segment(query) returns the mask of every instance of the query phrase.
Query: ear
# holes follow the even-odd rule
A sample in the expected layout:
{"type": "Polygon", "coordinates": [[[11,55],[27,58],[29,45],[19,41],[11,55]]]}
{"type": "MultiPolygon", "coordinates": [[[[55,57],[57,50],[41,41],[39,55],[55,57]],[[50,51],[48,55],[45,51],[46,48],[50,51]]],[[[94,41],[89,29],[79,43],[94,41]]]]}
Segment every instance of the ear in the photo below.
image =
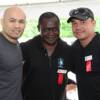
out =
{"type": "Polygon", "coordinates": [[[40,25],[37,25],[38,30],[40,33],[40,25]]]}
{"type": "Polygon", "coordinates": [[[94,19],[93,21],[94,27],[96,25],[96,21],[94,19]]]}
{"type": "Polygon", "coordinates": [[[3,19],[1,17],[0,21],[2,27],[3,25],[3,19]]]}

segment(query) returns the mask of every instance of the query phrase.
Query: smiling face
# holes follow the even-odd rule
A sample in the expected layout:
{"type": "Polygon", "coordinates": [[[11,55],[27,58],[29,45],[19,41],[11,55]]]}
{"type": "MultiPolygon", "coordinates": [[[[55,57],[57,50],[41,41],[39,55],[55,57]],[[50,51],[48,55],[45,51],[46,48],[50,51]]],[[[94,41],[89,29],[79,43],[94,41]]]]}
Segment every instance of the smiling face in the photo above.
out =
{"type": "Polygon", "coordinates": [[[42,21],[41,25],[40,26],[41,35],[43,40],[45,44],[51,45],[55,45],[57,42],[57,40],[59,36],[59,30],[60,32],[58,21],[56,17],[52,17],[52,18],[47,19],[49,18],[44,18],[42,21]]]}
{"type": "Polygon", "coordinates": [[[72,29],[74,36],[80,40],[80,41],[85,40],[86,40],[92,36],[93,33],[94,35],[95,21],[90,18],[84,21],[76,19],[73,19],[71,23],[72,23],[72,29]]]}
{"type": "Polygon", "coordinates": [[[5,12],[2,20],[3,34],[8,40],[13,42],[16,41],[17,41],[17,40],[22,34],[24,30],[25,26],[25,20],[26,18],[24,12],[20,9],[16,7],[10,7],[12,8],[8,8],[5,12]]]}

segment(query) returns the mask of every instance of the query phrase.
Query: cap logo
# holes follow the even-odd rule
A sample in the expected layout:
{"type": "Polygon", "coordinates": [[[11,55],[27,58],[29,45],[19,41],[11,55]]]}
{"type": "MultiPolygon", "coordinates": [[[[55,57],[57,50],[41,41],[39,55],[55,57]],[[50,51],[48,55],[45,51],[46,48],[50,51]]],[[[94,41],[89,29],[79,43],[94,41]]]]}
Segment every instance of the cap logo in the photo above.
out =
{"type": "Polygon", "coordinates": [[[88,20],[86,19],[90,18],[94,19],[94,15],[92,11],[88,8],[79,8],[71,10],[69,14],[70,16],[70,17],[67,21],[68,23],[72,21],[73,17],[74,18],[81,20],[88,20]]]}

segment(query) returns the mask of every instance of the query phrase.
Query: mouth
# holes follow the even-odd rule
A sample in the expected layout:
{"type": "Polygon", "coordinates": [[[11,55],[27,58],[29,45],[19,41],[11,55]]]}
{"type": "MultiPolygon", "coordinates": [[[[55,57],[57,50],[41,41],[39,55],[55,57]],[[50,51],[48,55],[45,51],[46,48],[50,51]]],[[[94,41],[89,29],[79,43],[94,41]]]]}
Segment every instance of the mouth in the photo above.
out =
{"type": "Polygon", "coordinates": [[[49,36],[47,37],[48,39],[53,41],[54,40],[58,38],[55,36],[49,36]]]}
{"type": "Polygon", "coordinates": [[[16,34],[20,34],[21,31],[19,30],[13,30],[13,33],[16,34]]]}
{"type": "Polygon", "coordinates": [[[79,36],[83,34],[85,32],[81,31],[78,31],[74,33],[79,36]]]}

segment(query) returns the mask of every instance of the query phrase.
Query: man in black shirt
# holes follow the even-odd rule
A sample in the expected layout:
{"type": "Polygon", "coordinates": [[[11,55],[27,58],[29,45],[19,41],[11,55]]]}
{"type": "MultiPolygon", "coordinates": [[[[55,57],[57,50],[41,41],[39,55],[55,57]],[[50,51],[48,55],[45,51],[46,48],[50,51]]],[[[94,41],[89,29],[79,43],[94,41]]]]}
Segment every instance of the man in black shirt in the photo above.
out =
{"type": "Polygon", "coordinates": [[[23,92],[24,100],[61,100],[63,93],[65,89],[65,85],[67,84],[67,72],[69,53],[69,47],[64,41],[60,39],[59,34],[60,36],[60,23],[59,19],[57,15],[51,12],[47,12],[45,13],[44,13],[40,16],[38,24],[38,30],[40,31],[40,35],[37,36],[27,42],[23,43],[22,46],[23,55],[25,60],[24,71],[24,75],[23,92]]]}
{"type": "Polygon", "coordinates": [[[70,69],[74,72],[76,73],[78,89],[79,96],[79,100],[99,100],[100,98],[100,35],[94,31],[95,27],[95,21],[93,12],[88,8],[76,8],[78,9],[71,10],[70,13],[70,17],[67,21],[67,22],[71,22],[72,28],[73,33],[74,35],[77,39],[73,45],[72,46],[72,50],[71,54],[72,58],[71,61],[72,67],[70,69]]]}

